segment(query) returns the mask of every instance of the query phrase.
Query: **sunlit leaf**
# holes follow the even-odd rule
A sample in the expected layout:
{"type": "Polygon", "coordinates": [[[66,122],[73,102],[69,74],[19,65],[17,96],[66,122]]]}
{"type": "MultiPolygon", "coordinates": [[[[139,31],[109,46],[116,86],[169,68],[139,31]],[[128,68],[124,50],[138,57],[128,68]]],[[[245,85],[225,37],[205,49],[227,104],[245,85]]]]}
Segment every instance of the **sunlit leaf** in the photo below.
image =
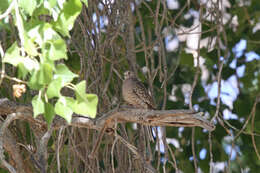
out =
{"type": "Polygon", "coordinates": [[[38,80],[39,84],[49,84],[52,80],[53,76],[52,71],[53,73],[51,66],[49,64],[45,63],[43,65],[42,63],[38,74],[38,80]]]}
{"type": "Polygon", "coordinates": [[[38,22],[30,23],[30,25],[29,26],[25,26],[25,28],[30,39],[33,39],[41,48],[45,48],[44,47],[46,43],[50,44],[51,43],[56,41],[54,40],[60,40],[61,38],[58,33],[54,30],[52,25],[48,23],[40,21],[36,21],[38,22]]]}
{"type": "Polygon", "coordinates": [[[77,102],[76,106],[75,104],[75,110],[74,108],[75,113],[86,116],[93,118],[96,116],[97,109],[98,97],[94,94],[84,94],[85,98],[88,101],[77,102]]]}
{"type": "Polygon", "coordinates": [[[38,54],[37,49],[34,43],[34,40],[29,38],[26,36],[24,36],[25,40],[24,46],[25,50],[27,53],[28,54],[31,56],[37,56],[38,54]]]}
{"type": "Polygon", "coordinates": [[[42,86],[40,83],[39,85],[38,78],[39,71],[38,70],[34,70],[32,73],[31,78],[29,80],[28,86],[32,89],[33,89],[37,90],[42,88],[42,86]]]}
{"type": "Polygon", "coordinates": [[[48,125],[50,125],[55,115],[55,113],[53,105],[49,103],[46,103],[45,106],[44,116],[46,120],[48,125]]]}
{"type": "Polygon", "coordinates": [[[87,8],[88,6],[88,0],[82,0],[82,1],[86,6],[87,8]]]}
{"type": "Polygon", "coordinates": [[[12,1],[10,0],[0,0],[0,5],[1,3],[0,8],[0,14],[1,14],[6,11],[7,7],[8,8],[12,1]]]}
{"type": "Polygon", "coordinates": [[[18,63],[18,78],[26,79],[25,78],[26,76],[29,72],[24,66],[21,62],[19,65],[18,63]]]}
{"type": "Polygon", "coordinates": [[[75,86],[76,96],[76,97],[79,102],[86,101],[87,101],[85,96],[86,92],[86,81],[81,81],[80,83],[75,86]]]}
{"type": "Polygon", "coordinates": [[[44,103],[39,95],[37,95],[32,99],[33,113],[34,117],[37,117],[39,114],[43,114],[44,112],[44,103]]]}
{"type": "Polygon", "coordinates": [[[76,104],[74,109],[75,113],[80,114],[86,116],[93,117],[91,118],[95,117],[97,109],[98,97],[94,94],[87,94],[85,93],[86,87],[86,81],[83,81],[81,82],[75,86],[76,96],[77,100],[77,104],[76,104]]]}
{"type": "Polygon", "coordinates": [[[38,22],[36,23],[31,23],[30,25],[26,26],[25,27],[25,31],[26,29],[29,38],[34,40],[35,42],[39,44],[40,47],[42,47],[43,43],[43,36],[42,32],[46,29],[46,25],[48,25],[43,23],[44,22],[38,22]]]}
{"type": "Polygon", "coordinates": [[[31,17],[33,13],[33,12],[35,9],[37,5],[37,1],[35,0],[19,0],[18,3],[19,7],[23,8],[31,17]]]}
{"type": "Polygon", "coordinates": [[[65,42],[63,39],[57,39],[55,40],[49,41],[50,45],[50,49],[47,51],[49,51],[48,54],[48,58],[54,61],[56,60],[63,59],[67,59],[67,53],[66,55],[67,50],[65,42]]]}
{"type": "Polygon", "coordinates": [[[54,23],[55,27],[59,30],[59,32],[65,36],[69,36],[69,32],[72,28],[74,24],[74,22],[77,17],[80,13],[82,6],[81,1],[79,0],[68,0],[63,4],[64,8],[63,9],[59,15],[58,20],[54,23]]]}
{"type": "Polygon", "coordinates": [[[5,54],[4,59],[3,57],[3,62],[9,63],[15,66],[16,66],[21,62],[21,58],[22,58],[24,57],[20,56],[20,50],[17,44],[17,42],[14,42],[11,47],[9,47],[5,54]]]}
{"type": "Polygon", "coordinates": [[[68,69],[66,65],[62,64],[58,64],[56,67],[56,72],[54,77],[57,78],[61,78],[63,82],[63,83],[67,83],[72,81],[75,77],[77,77],[79,76],[75,74],[68,69]]]}
{"type": "Polygon", "coordinates": [[[51,65],[50,65],[46,63],[43,64],[42,63],[39,70],[34,70],[32,73],[32,75],[30,79],[28,85],[31,87],[29,88],[35,89],[39,89],[43,87],[44,85],[48,84],[52,81],[53,75],[52,70],[53,72],[51,65]]]}
{"type": "Polygon", "coordinates": [[[60,95],[60,91],[63,86],[62,80],[59,76],[59,78],[53,80],[49,85],[47,91],[47,95],[49,99],[55,97],[60,97],[61,93],[60,95]]]}
{"type": "Polygon", "coordinates": [[[63,97],[61,97],[57,102],[55,105],[55,113],[61,116],[62,117],[69,123],[71,122],[73,112],[71,108],[70,108],[68,103],[66,99],[63,97]]]}

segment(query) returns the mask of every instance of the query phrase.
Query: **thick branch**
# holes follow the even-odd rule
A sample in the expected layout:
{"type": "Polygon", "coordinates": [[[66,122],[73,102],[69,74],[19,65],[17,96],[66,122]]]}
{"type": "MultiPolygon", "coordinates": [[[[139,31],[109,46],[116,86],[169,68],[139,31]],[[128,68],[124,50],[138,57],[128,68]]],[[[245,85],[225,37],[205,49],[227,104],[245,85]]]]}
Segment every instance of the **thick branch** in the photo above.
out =
{"type": "MultiPolygon", "coordinates": [[[[189,110],[155,110],[133,109],[116,109],[102,115],[95,119],[91,119],[82,116],[74,115],[72,119],[71,126],[79,127],[83,127],[92,129],[101,130],[105,125],[108,127],[113,127],[114,122],[130,122],[137,123],[145,125],[158,126],[165,126],[188,127],[194,127],[196,126],[204,128],[210,131],[214,130],[215,126],[203,117],[202,118],[203,112],[196,112],[189,110]]],[[[29,123],[40,123],[46,125],[44,121],[32,118],[31,106],[21,106],[10,101],[6,99],[0,99],[0,115],[5,115],[20,112],[20,118],[26,120],[31,122],[29,123]],[[8,107],[5,105],[9,105],[8,107]]],[[[68,125],[64,119],[57,117],[54,121],[53,128],[59,128],[60,126],[64,126],[68,125]]]]}
{"type": "Polygon", "coordinates": [[[204,128],[210,131],[214,130],[215,126],[207,120],[201,116],[204,114],[201,112],[196,112],[189,110],[155,110],[133,109],[125,109],[123,110],[115,111],[107,114],[96,120],[96,125],[102,127],[105,122],[110,121],[116,120],[118,122],[133,122],[145,125],[158,126],[163,126],[188,127],[192,127],[196,126],[204,128]]]}

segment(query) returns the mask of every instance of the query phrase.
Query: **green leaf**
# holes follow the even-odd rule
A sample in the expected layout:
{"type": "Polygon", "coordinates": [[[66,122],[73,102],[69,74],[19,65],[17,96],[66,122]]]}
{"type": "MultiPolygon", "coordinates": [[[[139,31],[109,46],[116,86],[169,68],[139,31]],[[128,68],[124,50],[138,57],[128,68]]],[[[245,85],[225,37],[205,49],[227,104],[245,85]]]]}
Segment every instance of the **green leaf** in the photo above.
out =
{"type": "Polygon", "coordinates": [[[86,97],[89,102],[92,102],[97,104],[98,100],[98,98],[96,94],[86,94],[86,97]]]}
{"type": "Polygon", "coordinates": [[[13,65],[13,66],[17,66],[20,64],[24,65],[18,67],[23,68],[19,70],[22,70],[23,74],[27,74],[27,71],[25,70],[32,71],[34,69],[39,69],[39,64],[37,60],[32,58],[26,57],[24,57],[20,56],[20,49],[17,44],[16,42],[14,43],[13,43],[11,47],[10,46],[6,53],[3,59],[3,62],[9,63],[13,65]]]}
{"type": "Polygon", "coordinates": [[[17,44],[17,42],[14,42],[11,47],[9,47],[5,54],[4,59],[3,57],[3,62],[9,63],[13,65],[13,66],[17,66],[21,61],[21,59],[24,57],[20,56],[20,50],[17,44]]]}
{"type": "Polygon", "coordinates": [[[52,121],[55,116],[55,113],[53,105],[49,103],[46,103],[45,105],[45,109],[44,116],[47,122],[48,126],[50,125],[52,121]]]}
{"type": "Polygon", "coordinates": [[[78,84],[75,86],[76,96],[76,97],[79,102],[86,101],[87,101],[85,96],[86,94],[86,81],[84,81],[86,80],[82,81],[78,84]]]}
{"type": "Polygon", "coordinates": [[[77,99],[77,104],[76,104],[74,109],[73,109],[75,113],[90,117],[94,118],[96,115],[97,108],[98,98],[95,94],[87,94],[85,93],[86,85],[86,81],[83,81],[81,82],[75,86],[76,97],[77,99]]]}
{"type": "Polygon", "coordinates": [[[53,61],[63,59],[67,59],[67,50],[66,45],[64,40],[60,38],[57,39],[47,40],[43,47],[43,54],[45,59],[48,59],[53,61]]]}
{"type": "Polygon", "coordinates": [[[36,60],[38,59],[26,57],[24,58],[25,57],[19,59],[20,63],[24,65],[25,68],[29,71],[31,71],[35,69],[35,70],[39,70],[40,66],[38,61],[36,60]]]}
{"type": "Polygon", "coordinates": [[[35,0],[19,0],[18,3],[19,7],[23,8],[31,17],[33,13],[33,12],[35,9],[37,5],[37,1],[35,0]]]}
{"type": "MultiPolygon", "coordinates": [[[[49,15],[50,13],[50,12],[46,7],[44,3],[46,3],[46,0],[37,0],[37,7],[34,11],[33,14],[33,18],[31,19],[34,19],[34,17],[39,17],[41,15],[49,15]]],[[[36,18],[37,21],[39,21],[39,18],[36,18]]]]}
{"type": "Polygon", "coordinates": [[[42,22],[38,22],[36,23],[30,23],[30,25],[26,25],[25,27],[25,31],[27,31],[28,37],[36,42],[41,48],[43,45],[43,31],[47,29],[49,27],[51,27],[49,25],[42,22]]]}
{"type": "Polygon", "coordinates": [[[27,75],[29,71],[28,71],[22,63],[18,64],[18,78],[20,78],[25,79],[25,78],[27,75]]]}
{"type": "Polygon", "coordinates": [[[98,98],[96,94],[86,94],[86,96],[88,100],[87,111],[86,115],[88,115],[92,118],[95,118],[97,111],[98,98]]]}
{"type": "Polygon", "coordinates": [[[52,18],[56,21],[61,10],[60,8],[63,8],[63,4],[65,1],[58,0],[58,3],[57,0],[49,0],[47,1],[45,0],[44,4],[44,8],[47,9],[48,9],[48,15],[50,15],[51,13],[52,18]]]}
{"type": "Polygon", "coordinates": [[[181,55],[180,64],[185,65],[187,65],[191,67],[194,67],[194,59],[192,54],[189,54],[184,51],[182,51],[180,57],[181,55]]]}
{"type": "Polygon", "coordinates": [[[38,90],[42,88],[44,86],[38,83],[38,78],[39,70],[34,70],[32,73],[32,75],[30,79],[29,80],[28,86],[32,89],[38,90]]]}
{"type": "Polygon", "coordinates": [[[38,83],[41,84],[49,84],[52,80],[53,75],[51,65],[48,64],[48,63],[45,63],[41,64],[41,65],[38,75],[38,83]]]}
{"type": "Polygon", "coordinates": [[[66,45],[64,40],[60,38],[61,39],[57,39],[55,40],[49,41],[50,45],[50,49],[47,51],[49,51],[48,53],[48,57],[49,59],[54,61],[57,60],[63,59],[67,59],[67,52],[66,54],[67,50],[66,45]]]}
{"type": "Polygon", "coordinates": [[[47,91],[47,95],[49,99],[55,97],[59,97],[61,96],[60,91],[63,86],[62,77],[61,79],[60,77],[56,79],[51,82],[48,87],[47,91]]]}
{"type": "Polygon", "coordinates": [[[63,84],[70,82],[76,77],[77,77],[79,76],[75,74],[68,69],[66,65],[62,64],[58,64],[56,67],[56,72],[54,76],[54,78],[61,78],[63,82],[63,84]]]}
{"type": "Polygon", "coordinates": [[[81,102],[77,102],[77,105],[76,103],[74,108],[75,109],[73,109],[75,113],[85,116],[87,116],[93,118],[96,116],[97,109],[98,97],[94,94],[84,94],[85,98],[88,101],[81,102]]]}
{"type": "Polygon", "coordinates": [[[82,0],[82,2],[86,5],[84,6],[88,7],[88,0],[82,0]]]}
{"type": "Polygon", "coordinates": [[[37,60],[32,58],[26,57],[24,57],[20,56],[20,49],[17,44],[16,41],[7,51],[4,57],[3,62],[9,63],[13,65],[14,66],[18,66],[18,64],[23,64],[23,65],[28,71],[32,71],[34,69],[39,69],[39,64],[37,60]]]}
{"type": "Polygon", "coordinates": [[[65,41],[61,38],[59,34],[52,28],[53,26],[48,23],[42,23],[36,22],[38,23],[31,23],[31,26],[26,27],[27,32],[30,39],[34,41],[41,47],[41,51],[45,61],[50,60],[54,61],[57,60],[63,59],[67,59],[67,49],[65,41]]]}
{"type": "Polygon", "coordinates": [[[32,75],[30,79],[29,78],[29,82],[28,84],[30,88],[35,89],[37,90],[42,88],[43,86],[44,88],[44,85],[48,84],[52,81],[53,75],[52,70],[53,72],[51,65],[46,63],[45,63],[41,64],[41,65],[39,70],[34,70],[32,73],[32,75]]]}
{"type": "Polygon", "coordinates": [[[43,26],[44,27],[40,29],[40,33],[42,37],[44,42],[46,42],[50,40],[54,40],[61,39],[60,35],[54,30],[52,25],[48,23],[44,23],[43,26]]]}
{"type": "Polygon", "coordinates": [[[34,39],[30,39],[28,36],[24,35],[25,41],[24,45],[25,51],[26,51],[28,55],[33,56],[37,56],[38,54],[37,49],[34,43],[34,39]]]}
{"type": "Polygon", "coordinates": [[[49,0],[44,3],[46,3],[45,7],[51,11],[53,7],[54,8],[57,4],[57,0],[49,0]]]}
{"type": "Polygon", "coordinates": [[[32,100],[32,104],[33,108],[34,118],[35,118],[40,114],[44,113],[44,103],[41,98],[40,95],[36,95],[32,100]]]}
{"type": "Polygon", "coordinates": [[[59,34],[54,31],[49,24],[46,24],[42,26],[44,30],[42,31],[44,32],[40,32],[40,29],[36,29],[30,31],[30,34],[35,37],[38,37],[37,40],[40,45],[42,45],[42,53],[44,58],[47,59],[54,61],[57,60],[63,59],[67,59],[67,49],[65,41],[59,36],[59,34]],[[37,35],[37,31],[39,30],[40,34],[40,39],[39,36],[37,35]]]}
{"type": "Polygon", "coordinates": [[[55,105],[55,113],[61,116],[62,117],[69,123],[71,122],[73,112],[71,108],[68,106],[70,106],[67,101],[65,97],[60,97],[60,98],[55,105]]]}
{"type": "Polygon", "coordinates": [[[11,4],[12,0],[0,0],[0,5],[1,3],[0,8],[0,14],[1,14],[5,12],[9,6],[11,4]]]}
{"type": "MultiPolygon", "coordinates": [[[[25,26],[25,30],[26,30],[28,35],[30,39],[32,39],[37,43],[38,43],[41,48],[42,48],[46,48],[43,46],[45,45],[47,41],[53,41],[57,40],[62,39],[56,31],[51,27],[54,27],[50,24],[45,22],[37,21],[38,22],[33,22],[29,24],[31,25],[25,26]]],[[[42,51],[43,53],[44,49],[42,51]]]]}
{"type": "Polygon", "coordinates": [[[73,111],[76,112],[74,111],[75,105],[76,103],[77,105],[77,101],[71,97],[64,97],[66,100],[66,102],[73,111]]]}
{"type": "Polygon", "coordinates": [[[80,0],[69,0],[64,3],[64,7],[60,14],[59,15],[58,19],[54,24],[56,29],[64,36],[68,36],[69,38],[69,32],[72,28],[74,24],[74,22],[77,17],[80,13],[81,11],[82,5],[80,0]]]}

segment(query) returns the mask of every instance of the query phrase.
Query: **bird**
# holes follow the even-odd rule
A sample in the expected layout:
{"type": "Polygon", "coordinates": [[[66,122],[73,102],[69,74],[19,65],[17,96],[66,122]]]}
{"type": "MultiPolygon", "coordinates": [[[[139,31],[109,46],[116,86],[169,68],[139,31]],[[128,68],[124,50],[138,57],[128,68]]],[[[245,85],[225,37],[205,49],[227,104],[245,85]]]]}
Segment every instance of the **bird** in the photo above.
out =
{"type": "MultiPolygon", "coordinates": [[[[150,109],[154,110],[156,109],[156,105],[151,95],[141,81],[135,76],[134,72],[130,71],[126,71],[124,74],[124,79],[122,89],[122,93],[124,101],[136,108],[145,109],[150,109]]],[[[152,133],[152,129],[149,127],[151,126],[145,126],[146,131],[149,140],[154,142],[154,139],[152,133]]]]}
{"type": "Polygon", "coordinates": [[[129,104],[135,107],[136,108],[146,109],[150,109],[155,110],[156,108],[156,106],[151,95],[148,91],[147,89],[139,79],[135,76],[134,72],[130,71],[126,71],[124,74],[124,79],[122,89],[123,99],[129,104]]]}

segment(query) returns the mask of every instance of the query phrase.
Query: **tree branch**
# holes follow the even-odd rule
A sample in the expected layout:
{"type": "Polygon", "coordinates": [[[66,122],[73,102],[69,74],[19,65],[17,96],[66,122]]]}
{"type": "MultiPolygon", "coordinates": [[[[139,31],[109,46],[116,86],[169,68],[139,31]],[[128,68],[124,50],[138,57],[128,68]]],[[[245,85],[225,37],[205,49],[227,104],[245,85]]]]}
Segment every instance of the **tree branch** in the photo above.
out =
{"type": "MultiPolygon", "coordinates": [[[[216,127],[214,125],[203,117],[203,112],[195,112],[191,110],[151,110],[139,109],[122,108],[118,109],[115,109],[107,113],[101,115],[95,119],[90,119],[90,118],[77,115],[74,115],[70,124],[70,126],[81,127],[92,129],[101,130],[106,123],[108,128],[112,128],[115,122],[121,123],[126,122],[138,123],[143,125],[160,126],[190,127],[194,127],[196,126],[204,128],[209,131],[213,131],[216,127]]],[[[27,105],[20,105],[11,101],[7,99],[0,99],[0,115],[6,115],[19,112],[20,113],[19,118],[29,121],[32,123],[37,123],[42,125],[46,125],[46,122],[42,120],[33,118],[32,107],[27,105]]],[[[58,128],[65,125],[68,125],[65,120],[61,118],[56,116],[53,125],[54,129],[58,128]]]]}

